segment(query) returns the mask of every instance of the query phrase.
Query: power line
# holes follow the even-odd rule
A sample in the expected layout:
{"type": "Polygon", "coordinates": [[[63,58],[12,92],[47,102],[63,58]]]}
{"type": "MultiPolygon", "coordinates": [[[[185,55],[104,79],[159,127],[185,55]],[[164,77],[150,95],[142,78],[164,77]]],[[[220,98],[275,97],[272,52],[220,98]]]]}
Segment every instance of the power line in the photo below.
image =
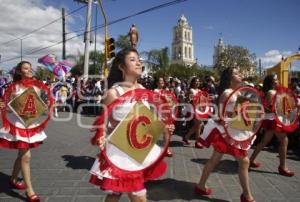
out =
{"type": "MultiPolygon", "coordinates": [[[[117,19],[108,23],[108,25],[110,25],[123,21],[132,17],[136,16],[156,10],[169,6],[187,1],[189,0],[173,0],[173,1],[158,5],[142,11],[117,19]]],[[[30,55],[43,50],[53,47],[62,43],[64,42],[62,41],[60,41],[56,43],[49,46],[48,46],[33,50],[30,50],[32,51],[23,55],[30,55]]],[[[95,26],[91,29],[90,33],[91,32],[104,27],[104,24],[101,25],[95,26]]],[[[77,37],[82,36],[86,33],[84,31],[83,33],[76,35],[70,38],[66,39],[66,41],[68,41],[77,37]]],[[[21,57],[19,56],[16,57],[5,60],[4,59],[1,63],[7,62],[13,60],[18,59],[21,57]]],[[[76,31],[74,32],[78,32],[80,31],[76,31]]],[[[71,33],[66,33],[69,34],[71,33]]]]}
{"type": "MultiPolygon", "coordinates": [[[[20,37],[10,40],[1,44],[0,45],[5,45],[11,42],[22,39],[25,39],[25,37],[42,29],[56,22],[61,20],[63,18],[61,17],[59,18],[58,18],[44,25],[29,32],[25,34],[20,37]]],[[[87,6],[85,5],[83,6],[82,6],[72,11],[66,15],[64,16],[66,17],[80,10],[85,7],[87,6]]]]}
{"type": "MultiPolygon", "coordinates": [[[[187,1],[189,0],[173,0],[173,1],[158,5],[133,14],[129,15],[125,17],[120,18],[116,20],[109,22],[108,25],[115,24],[117,22],[119,22],[130,18],[136,16],[152,11],[169,6],[187,1]]],[[[66,33],[66,35],[73,33],[85,31],[84,27],[83,29],[78,30],[71,32],[66,33]]],[[[100,25],[92,27],[92,30],[99,29],[97,28],[101,28],[105,25],[103,24],[100,25]]]]}

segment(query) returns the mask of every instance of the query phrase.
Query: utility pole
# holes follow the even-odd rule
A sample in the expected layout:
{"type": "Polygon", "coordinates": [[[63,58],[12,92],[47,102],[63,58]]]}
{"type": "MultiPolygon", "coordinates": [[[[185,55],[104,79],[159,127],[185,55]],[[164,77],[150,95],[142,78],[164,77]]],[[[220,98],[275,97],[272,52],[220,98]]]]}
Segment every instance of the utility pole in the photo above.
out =
{"type": "Polygon", "coordinates": [[[23,41],[22,43],[23,39],[21,38],[20,39],[21,44],[20,47],[21,51],[20,49],[21,57],[21,62],[23,59],[23,53],[22,49],[24,48],[22,48],[23,44],[22,46],[23,41]]]}
{"type": "MultiPolygon", "coordinates": [[[[92,73],[96,74],[96,68],[97,70],[96,66],[97,68],[96,63],[96,61],[97,57],[96,59],[97,44],[97,38],[96,40],[97,34],[97,29],[95,29],[94,44],[95,42],[94,47],[94,55],[95,53],[94,58],[94,72],[92,73]]],[[[97,9],[97,5],[96,4],[95,11],[95,28],[97,25],[97,11],[98,13],[97,9]]],[[[98,65],[98,60],[97,63],[98,65]]]]}
{"type": "Polygon", "coordinates": [[[65,24],[65,10],[66,9],[62,8],[62,43],[63,41],[62,46],[63,46],[62,49],[62,59],[65,60],[66,58],[66,39],[65,24]]]}
{"type": "Polygon", "coordinates": [[[85,45],[84,62],[84,80],[87,80],[88,76],[89,68],[89,57],[90,39],[90,33],[91,25],[92,7],[92,0],[88,0],[88,5],[87,12],[86,23],[85,40],[85,45]]]}
{"type": "Polygon", "coordinates": [[[88,4],[87,9],[86,23],[86,27],[84,35],[85,46],[84,59],[84,71],[83,76],[85,81],[86,81],[88,77],[89,67],[89,56],[90,40],[91,36],[90,32],[91,26],[92,8],[92,4],[93,0],[73,0],[80,3],[86,3],[88,4]]]}
{"type": "Polygon", "coordinates": [[[262,76],[262,69],[261,62],[261,58],[259,58],[259,74],[261,78],[262,76]]]}
{"type": "Polygon", "coordinates": [[[105,34],[104,43],[105,48],[104,51],[105,56],[104,61],[104,67],[102,71],[103,71],[103,74],[106,78],[108,75],[108,63],[107,59],[108,57],[107,42],[109,38],[108,35],[108,24],[106,15],[102,4],[102,0],[98,0],[98,3],[102,14],[104,19],[104,36],[105,34]]]}

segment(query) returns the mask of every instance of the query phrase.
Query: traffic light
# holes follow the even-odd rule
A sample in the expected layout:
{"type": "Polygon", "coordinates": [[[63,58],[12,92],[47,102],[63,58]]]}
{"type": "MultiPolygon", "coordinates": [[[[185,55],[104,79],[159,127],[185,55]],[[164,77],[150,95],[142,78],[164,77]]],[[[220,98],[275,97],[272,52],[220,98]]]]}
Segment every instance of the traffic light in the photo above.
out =
{"type": "Polygon", "coordinates": [[[110,59],[114,57],[115,57],[115,51],[114,53],[115,48],[115,44],[114,46],[115,41],[114,38],[110,38],[106,40],[106,55],[108,59],[110,59]]]}

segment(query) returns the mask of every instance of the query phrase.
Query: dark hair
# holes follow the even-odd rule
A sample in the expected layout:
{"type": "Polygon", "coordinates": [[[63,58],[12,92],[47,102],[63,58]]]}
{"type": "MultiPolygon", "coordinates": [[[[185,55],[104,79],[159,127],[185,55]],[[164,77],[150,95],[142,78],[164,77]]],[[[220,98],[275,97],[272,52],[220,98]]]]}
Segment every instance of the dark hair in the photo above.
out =
{"type": "Polygon", "coordinates": [[[219,86],[218,89],[218,98],[220,98],[220,97],[224,91],[230,87],[231,79],[232,81],[233,70],[237,68],[234,67],[229,67],[225,69],[224,69],[221,75],[220,80],[219,86]]]}
{"type": "Polygon", "coordinates": [[[22,74],[21,69],[23,64],[30,64],[28,65],[32,66],[30,62],[26,61],[23,61],[19,62],[15,68],[15,71],[13,77],[13,81],[18,81],[22,79],[22,74]]]}
{"type": "Polygon", "coordinates": [[[152,86],[153,90],[158,88],[158,83],[160,79],[163,79],[164,83],[164,88],[166,85],[165,79],[161,76],[158,76],[154,78],[153,85],[152,86]]]}
{"type": "Polygon", "coordinates": [[[118,82],[122,82],[124,80],[122,71],[119,68],[120,65],[124,65],[125,67],[125,58],[130,52],[134,52],[138,54],[137,50],[132,48],[125,48],[118,52],[115,58],[112,63],[112,64],[107,80],[108,84],[108,88],[111,88],[114,84],[118,82]]]}
{"type": "Polygon", "coordinates": [[[195,87],[196,82],[197,78],[199,80],[197,77],[193,77],[190,83],[189,89],[190,87],[190,89],[195,87]]]}
{"type": "Polygon", "coordinates": [[[264,80],[263,83],[263,89],[262,89],[265,94],[269,91],[269,90],[274,89],[274,83],[275,85],[274,80],[274,79],[276,75],[277,74],[270,74],[272,75],[267,75],[264,80]]]}

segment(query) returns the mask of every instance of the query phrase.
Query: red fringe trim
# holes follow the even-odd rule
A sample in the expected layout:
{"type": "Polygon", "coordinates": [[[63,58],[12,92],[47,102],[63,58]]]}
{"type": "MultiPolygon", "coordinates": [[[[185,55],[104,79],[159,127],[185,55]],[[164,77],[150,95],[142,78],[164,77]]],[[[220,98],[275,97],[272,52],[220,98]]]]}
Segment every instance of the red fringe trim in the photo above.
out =
{"type": "MultiPolygon", "coordinates": [[[[119,168],[112,163],[106,155],[106,151],[104,149],[98,156],[99,164],[99,168],[101,171],[106,170],[116,179],[107,179],[109,178],[98,179],[97,176],[91,176],[90,182],[96,185],[100,186],[101,189],[108,190],[112,190],[118,192],[129,192],[138,191],[144,189],[144,182],[147,180],[152,180],[157,178],[163,175],[166,170],[167,166],[162,160],[164,156],[164,152],[152,165],[145,169],[136,171],[127,171],[119,168]]],[[[115,107],[123,103],[127,100],[146,100],[150,103],[155,105],[158,109],[163,110],[164,113],[158,112],[163,117],[163,121],[166,125],[171,124],[173,121],[170,108],[168,105],[160,105],[167,103],[166,99],[161,95],[152,91],[147,90],[143,89],[138,89],[127,92],[119,98],[115,100],[107,106],[107,110],[104,110],[102,114],[95,120],[94,124],[96,131],[94,137],[90,140],[93,145],[97,144],[98,139],[105,134],[105,123],[110,114],[115,107]],[[160,98],[157,100],[158,96],[160,98]]],[[[168,145],[166,145],[164,149],[166,150],[168,145]]]]}
{"type": "MultiPolygon", "coordinates": [[[[40,132],[45,128],[48,123],[50,119],[50,113],[52,112],[49,113],[47,119],[46,119],[38,126],[33,128],[27,129],[17,127],[7,119],[6,114],[6,110],[2,110],[2,117],[3,127],[7,130],[8,130],[10,134],[15,135],[19,135],[23,137],[31,137],[40,132]]],[[[47,92],[49,101],[48,107],[50,108],[54,104],[54,100],[51,95],[50,90],[43,82],[37,80],[31,79],[24,79],[26,80],[21,80],[13,83],[7,88],[5,93],[4,96],[4,101],[6,105],[9,101],[10,95],[16,90],[16,86],[18,85],[22,85],[26,87],[31,87],[35,86],[47,92]]]]}
{"type": "Polygon", "coordinates": [[[98,186],[104,190],[112,190],[116,192],[131,192],[138,191],[144,189],[144,182],[156,179],[162,176],[165,172],[167,168],[167,164],[163,161],[161,161],[154,166],[152,166],[144,170],[131,172],[122,170],[115,167],[110,166],[104,157],[103,152],[98,156],[100,165],[99,168],[101,170],[108,170],[111,176],[117,179],[111,179],[107,178],[99,179],[96,175],[92,175],[90,179],[90,183],[98,186]]]}
{"type": "Polygon", "coordinates": [[[114,179],[104,178],[100,180],[97,176],[93,175],[92,175],[89,182],[100,187],[103,190],[111,190],[115,192],[134,192],[139,191],[145,188],[144,185],[144,181],[142,178],[133,180],[118,179],[114,179]]]}
{"type": "Polygon", "coordinates": [[[235,157],[244,157],[248,155],[247,151],[246,150],[238,149],[234,147],[229,145],[222,136],[220,132],[217,128],[214,128],[207,138],[206,140],[203,140],[200,135],[200,139],[199,140],[201,144],[202,144],[206,147],[208,147],[211,145],[213,146],[215,150],[221,153],[224,153],[229,154],[235,157]]]}
{"type": "Polygon", "coordinates": [[[267,130],[274,130],[279,133],[288,133],[286,134],[293,132],[296,129],[297,129],[298,125],[296,125],[296,128],[294,128],[291,127],[292,131],[291,130],[287,130],[285,127],[281,127],[283,126],[279,124],[274,120],[264,120],[262,125],[261,128],[263,128],[267,130]]]}
{"type": "Polygon", "coordinates": [[[199,91],[194,97],[193,101],[192,102],[193,107],[195,114],[196,117],[201,120],[207,120],[209,117],[210,112],[211,114],[211,109],[209,109],[207,113],[203,114],[202,113],[198,113],[197,109],[196,111],[196,106],[200,104],[204,104],[203,103],[199,103],[199,100],[201,96],[202,96],[206,97],[208,101],[207,106],[207,107],[211,107],[212,105],[212,101],[209,95],[206,91],[199,91]]]}
{"type": "MultiPolygon", "coordinates": [[[[276,114],[275,119],[276,124],[275,128],[272,128],[277,132],[285,132],[289,133],[292,132],[298,128],[298,115],[296,118],[293,123],[292,123],[289,125],[284,125],[278,118],[276,114]]],[[[285,87],[279,86],[276,89],[276,93],[274,97],[272,99],[272,112],[275,113],[275,105],[276,97],[281,94],[284,93],[290,94],[294,99],[295,103],[297,103],[297,98],[295,93],[290,89],[285,87]]],[[[297,107],[297,114],[299,113],[299,109],[297,107]]]]}
{"type": "Polygon", "coordinates": [[[13,142],[0,138],[0,147],[4,148],[13,149],[23,149],[36,148],[40,146],[40,145],[44,143],[42,142],[28,143],[20,141],[11,141],[13,142]]]}

